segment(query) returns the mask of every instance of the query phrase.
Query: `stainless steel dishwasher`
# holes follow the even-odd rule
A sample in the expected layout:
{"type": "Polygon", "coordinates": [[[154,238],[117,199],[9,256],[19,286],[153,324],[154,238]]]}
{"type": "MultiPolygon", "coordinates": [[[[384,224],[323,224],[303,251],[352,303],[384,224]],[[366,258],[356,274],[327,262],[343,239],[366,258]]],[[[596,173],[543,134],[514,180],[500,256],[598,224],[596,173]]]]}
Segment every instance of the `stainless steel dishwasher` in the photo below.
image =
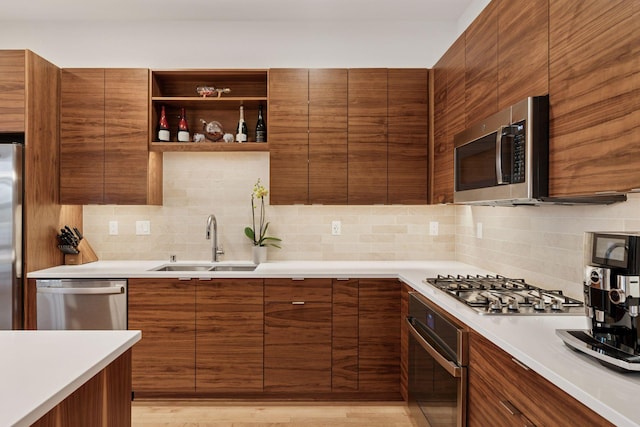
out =
{"type": "Polygon", "coordinates": [[[37,329],[42,330],[123,330],[127,329],[127,281],[123,279],[46,279],[48,280],[36,280],[37,329]]]}

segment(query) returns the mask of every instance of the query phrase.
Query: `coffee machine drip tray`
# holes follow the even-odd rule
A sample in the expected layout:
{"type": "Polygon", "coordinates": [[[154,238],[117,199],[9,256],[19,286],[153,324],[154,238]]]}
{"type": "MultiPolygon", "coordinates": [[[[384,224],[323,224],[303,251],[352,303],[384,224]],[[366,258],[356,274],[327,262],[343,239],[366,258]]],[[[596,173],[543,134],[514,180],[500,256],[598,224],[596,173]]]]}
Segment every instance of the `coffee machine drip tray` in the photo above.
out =
{"type": "Polygon", "coordinates": [[[555,332],[564,342],[568,347],[597,359],[602,364],[613,369],[624,372],[633,372],[640,373],[640,355],[630,354],[619,349],[603,343],[593,338],[588,330],[569,330],[559,329],[555,332]]]}

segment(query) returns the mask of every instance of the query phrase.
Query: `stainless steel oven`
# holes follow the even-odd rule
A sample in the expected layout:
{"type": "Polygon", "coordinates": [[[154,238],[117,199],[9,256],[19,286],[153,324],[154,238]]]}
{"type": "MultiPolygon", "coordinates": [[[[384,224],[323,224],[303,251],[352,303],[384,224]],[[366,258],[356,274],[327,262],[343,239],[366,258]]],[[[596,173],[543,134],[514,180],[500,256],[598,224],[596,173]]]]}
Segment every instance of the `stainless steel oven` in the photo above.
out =
{"type": "Polygon", "coordinates": [[[409,405],[414,419],[420,426],[439,427],[466,426],[467,379],[468,342],[467,338],[468,332],[465,326],[440,313],[434,304],[418,293],[409,293],[409,314],[406,320],[408,324],[409,333],[409,405]]]}

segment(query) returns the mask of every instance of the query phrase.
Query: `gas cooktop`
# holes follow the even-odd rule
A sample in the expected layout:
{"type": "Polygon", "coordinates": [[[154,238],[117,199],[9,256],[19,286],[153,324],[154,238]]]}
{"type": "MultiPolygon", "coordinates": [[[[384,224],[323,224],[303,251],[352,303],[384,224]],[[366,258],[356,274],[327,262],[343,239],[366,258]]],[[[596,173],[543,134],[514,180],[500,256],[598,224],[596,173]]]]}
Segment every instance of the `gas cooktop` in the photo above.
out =
{"type": "Polygon", "coordinates": [[[527,284],[523,279],[512,279],[497,275],[496,276],[488,275],[446,276],[438,275],[438,277],[424,279],[424,283],[434,286],[475,310],[482,315],[586,315],[583,302],[563,295],[561,290],[547,290],[527,284]]]}

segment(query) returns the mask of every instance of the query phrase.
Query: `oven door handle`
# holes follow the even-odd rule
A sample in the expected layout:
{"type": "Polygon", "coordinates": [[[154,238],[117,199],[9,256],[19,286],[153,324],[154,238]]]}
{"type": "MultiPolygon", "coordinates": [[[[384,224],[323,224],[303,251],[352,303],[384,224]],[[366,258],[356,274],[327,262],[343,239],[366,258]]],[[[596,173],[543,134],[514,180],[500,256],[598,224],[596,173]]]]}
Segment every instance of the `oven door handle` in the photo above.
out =
{"type": "Polygon", "coordinates": [[[453,362],[447,359],[443,356],[430,344],[423,338],[411,322],[409,318],[405,318],[411,334],[425,351],[444,369],[452,376],[456,378],[460,378],[462,374],[462,368],[453,362]]]}

